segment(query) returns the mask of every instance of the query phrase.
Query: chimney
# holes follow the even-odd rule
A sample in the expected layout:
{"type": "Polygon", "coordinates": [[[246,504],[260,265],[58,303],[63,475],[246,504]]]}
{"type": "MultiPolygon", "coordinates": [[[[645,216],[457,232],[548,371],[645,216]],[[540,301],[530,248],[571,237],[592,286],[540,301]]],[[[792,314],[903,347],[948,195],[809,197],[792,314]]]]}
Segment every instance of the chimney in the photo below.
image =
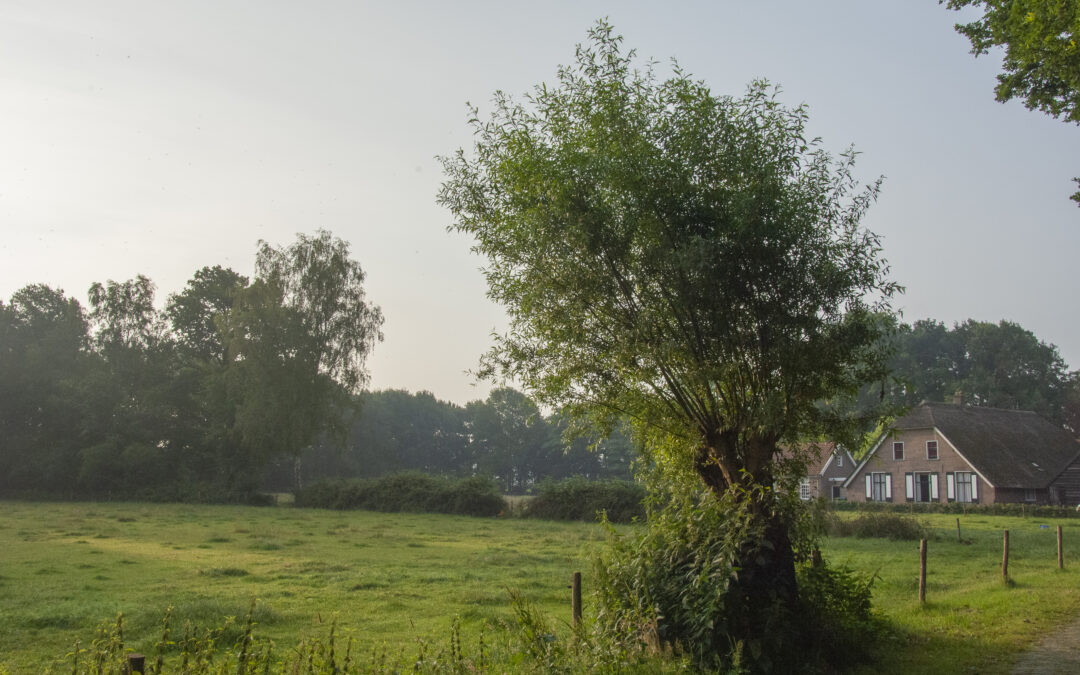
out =
{"type": "Polygon", "coordinates": [[[962,390],[958,390],[954,393],[953,400],[953,404],[959,406],[963,404],[963,394],[962,390]]]}

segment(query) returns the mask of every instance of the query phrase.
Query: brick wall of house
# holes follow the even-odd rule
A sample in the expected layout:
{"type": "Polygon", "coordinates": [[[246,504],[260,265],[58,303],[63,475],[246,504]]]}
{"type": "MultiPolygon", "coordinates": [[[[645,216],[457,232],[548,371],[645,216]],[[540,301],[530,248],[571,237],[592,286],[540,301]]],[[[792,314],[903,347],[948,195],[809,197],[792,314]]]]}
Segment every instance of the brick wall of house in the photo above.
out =
{"type": "MultiPolygon", "coordinates": [[[[865,476],[869,473],[885,473],[891,475],[892,503],[906,503],[906,473],[926,473],[937,474],[938,492],[936,501],[948,502],[946,474],[950,472],[971,472],[971,468],[934,429],[917,429],[896,431],[880,445],[872,458],[859,471],[846,490],[846,496],[849,501],[867,502],[865,483],[865,476]],[[927,441],[937,441],[938,459],[927,459],[927,441]],[[893,442],[904,442],[903,460],[895,460],[893,454],[893,442]]],[[[994,489],[980,478],[977,478],[978,503],[994,503],[994,489]]]]}

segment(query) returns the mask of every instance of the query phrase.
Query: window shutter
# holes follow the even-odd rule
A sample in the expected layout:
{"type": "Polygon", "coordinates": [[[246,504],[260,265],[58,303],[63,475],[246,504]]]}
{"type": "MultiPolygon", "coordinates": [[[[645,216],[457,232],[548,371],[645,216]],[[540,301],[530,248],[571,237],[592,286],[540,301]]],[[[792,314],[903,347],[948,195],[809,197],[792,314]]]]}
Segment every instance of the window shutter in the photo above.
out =
{"type": "Polygon", "coordinates": [[[865,477],[865,483],[866,499],[870,501],[872,494],[872,475],[868,472],[865,477]]]}
{"type": "Polygon", "coordinates": [[[973,502],[978,501],[978,478],[976,474],[972,472],[971,477],[971,497],[973,502]]]}
{"type": "Polygon", "coordinates": [[[939,500],[939,492],[938,487],[939,477],[938,473],[932,473],[930,476],[930,499],[934,501],[939,500]]]}
{"type": "Polygon", "coordinates": [[[947,491],[947,500],[951,502],[955,500],[955,480],[954,475],[951,471],[946,473],[947,491]]]}
{"type": "Polygon", "coordinates": [[[912,501],[914,497],[914,481],[912,473],[905,473],[905,485],[906,491],[905,495],[907,501],[912,501]]]}
{"type": "Polygon", "coordinates": [[[890,472],[889,474],[885,474],[885,495],[886,501],[892,501],[892,495],[891,480],[892,476],[890,472]]]}

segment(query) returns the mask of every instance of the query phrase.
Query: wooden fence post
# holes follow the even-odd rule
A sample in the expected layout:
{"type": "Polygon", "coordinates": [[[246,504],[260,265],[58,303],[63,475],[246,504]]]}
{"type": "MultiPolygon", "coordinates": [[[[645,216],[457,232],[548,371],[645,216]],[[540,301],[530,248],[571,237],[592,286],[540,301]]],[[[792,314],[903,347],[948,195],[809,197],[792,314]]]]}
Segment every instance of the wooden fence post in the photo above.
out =
{"type": "Polygon", "coordinates": [[[579,626],[582,618],[581,593],[581,572],[574,572],[572,578],[572,608],[573,626],[579,626]]]}
{"type": "Polygon", "coordinates": [[[131,653],[127,655],[127,671],[128,675],[133,675],[135,672],[141,675],[145,673],[145,657],[143,654],[135,653],[131,653]]]}
{"type": "Polygon", "coordinates": [[[962,543],[961,532],[960,523],[960,519],[961,518],[957,517],[956,522],[958,541],[962,543]]]}
{"type": "Polygon", "coordinates": [[[1004,529],[1003,547],[1002,572],[1002,579],[1004,582],[1008,582],[1008,568],[1009,546],[1009,533],[1008,529],[1004,529]]]}
{"type": "Polygon", "coordinates": [[[1063,570],[1063,539],[1062,526],[1058,524],[1057,529],[1057,542],[1058,562],[1058,566],[1059,570],[1063,570]]]}
{"type": "Polygon", "coordinates": [[[920,543],[920,569],[918,593],[920,605],[925,605],[926,596],[927,555],[927,539],[922,539],[920,543]]]}

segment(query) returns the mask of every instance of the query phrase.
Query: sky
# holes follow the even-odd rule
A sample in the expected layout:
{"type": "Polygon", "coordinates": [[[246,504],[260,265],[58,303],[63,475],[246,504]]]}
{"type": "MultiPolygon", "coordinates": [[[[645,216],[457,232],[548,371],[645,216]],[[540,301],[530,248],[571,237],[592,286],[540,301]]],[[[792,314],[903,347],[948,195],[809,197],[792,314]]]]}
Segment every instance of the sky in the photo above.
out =
{"type": "Polygon", "coordinates": [[[1080,245],[1080,208],[1067,199],[1080,168],[1080,129],[992,97],[1001,54],[973,58],[952,24],[975,15],[950,12],[933,0],[715,1],[697,2],[457,0],[453,2],[122,1],[0,1],[0,299],[30,283],[46,283],[84,301],[91,282],[145,275],[155,281],[160,305],[202,266],[223,265],[250,276],[259,239],[282,246],[321,227],[346,240],[367,274],[366,292],[385,314],[384,339],[368,360],[372,389],[426,390],[458,404],[485,397],[492,386],[468,374],[506,321],[503,310],[487,299],[481,265],[466,236],[446,231],[452,217],[434,202],[442,177],[438,157],[471,145],[467,101],[486,111],[496,89],[520,96],[555,75],[597,20],[605,17],[639,55],[666,64],[671,58],[718,94],[740,95],[753,79],[765,78],[782,87],[781,101],[809,107],[809,131],[834,153],[853,145],[861,153],[855,172],[866,183],[884,175],[882,194],[862,223],[881,236],[893,278],[907,289],[895,302],[905,319],[1015,321],[1057,347],[1072,370],[1080,367],[1080,319],[1075,264],[1080,245]]]}

